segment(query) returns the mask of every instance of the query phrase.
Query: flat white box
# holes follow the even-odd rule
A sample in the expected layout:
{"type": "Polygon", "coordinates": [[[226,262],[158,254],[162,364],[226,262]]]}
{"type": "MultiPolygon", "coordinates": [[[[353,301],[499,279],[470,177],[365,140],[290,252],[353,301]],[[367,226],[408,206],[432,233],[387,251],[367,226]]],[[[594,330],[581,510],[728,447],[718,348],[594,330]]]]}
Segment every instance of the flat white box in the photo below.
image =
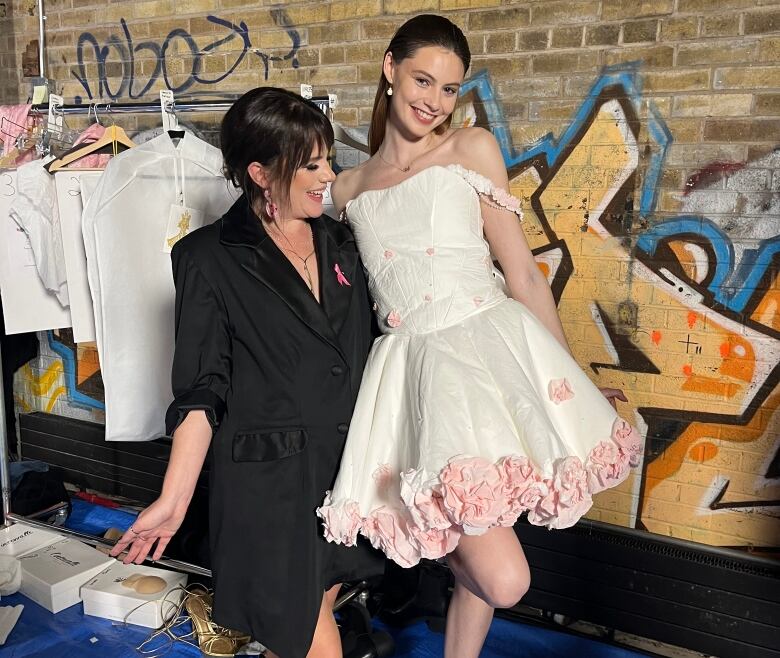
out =
{"type": "Polygon", "coordinates": [[[53,613],[56,613],[80,601],[80,587],[105,568],[112,558],[76,540],[66,538],[34,551],[27,553],[19,558],[22,570],[21,593],[53,613]]]}
{"type": "Polygon", "coordinates": [[[158,628],[174,613],[184,594],[183,590],[171,591],[180,586],[185,587],[188,577],[181,573],[153,568],[144,565],[126,564],[116,561],[81,587],[81,593],[85,614],[139,625],[151,628],[158,628]],[[142,594],[122,584],[132,575],[149,576],[158,576],[166,582],[164,590],[154,594],[142,594]]]}
{"type": "Polygon", "coordinates": [[[8,527],[0,529],[0,555],[4,555],[17,557],[26,553],[37,550],[65,538],[61,535],[25,525],[22,523],[15,523],[8,527]]]}

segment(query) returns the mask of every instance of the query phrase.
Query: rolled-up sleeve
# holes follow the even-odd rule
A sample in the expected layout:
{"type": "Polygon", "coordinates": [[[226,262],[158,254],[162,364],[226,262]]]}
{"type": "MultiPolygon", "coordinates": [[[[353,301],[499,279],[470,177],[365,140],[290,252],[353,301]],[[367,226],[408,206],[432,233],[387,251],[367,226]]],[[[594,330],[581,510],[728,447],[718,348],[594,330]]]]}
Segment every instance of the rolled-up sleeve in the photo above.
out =
{"type": "Polygon", "coordinates": [[[175,301],[175,347],[172,371],[172,386],[174,398],[166,413],[166,433],[170,436],[191,410],[204,410],[213,430],[221,421],[226,407],[225,403],[231,375],[231,341],[227,313],[223,302],[188,252],[179,248],[177,243],[172,252],[173,273],[176,292],[175,301]]]}

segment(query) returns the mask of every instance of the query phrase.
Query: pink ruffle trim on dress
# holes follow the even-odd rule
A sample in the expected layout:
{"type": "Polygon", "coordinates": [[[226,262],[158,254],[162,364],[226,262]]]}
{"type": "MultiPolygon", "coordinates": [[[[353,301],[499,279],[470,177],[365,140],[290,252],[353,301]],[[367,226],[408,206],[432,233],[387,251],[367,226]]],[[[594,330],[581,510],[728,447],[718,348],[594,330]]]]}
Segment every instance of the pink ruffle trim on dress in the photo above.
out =
{"type": "MultiPolygon", "coordinates": [[[[462,534],[479,536],[494,527],[512,527],[522,513],[527,512],[529,523],[554,529],[562,529],[574,525],[591,507],[593,494],[618,485],[627,478],[631,467],[639,464],[642,451],[642,442],[637,430],[618,417],[613,426],[611,440],[603,440],[591,450],[584,464],[578,457],[570,456],[555,460],[552,477],[543,477],[537,468],[525,456],[507,456],[494,463],[480,457],[453,457],[438,475],[425,481],[423,471],[410,470],[401,474],[401,507],[382,506],[362,518],[358,504],[354,499],[332,504],[330,492],[317,512],[324,522],[327,541],[353,546],[359,533],[403,568],[414,566],[421,558],[438,559],[454,550],[462,534]]],[[[387,477],[387,466],[383,465],[381,475],[387,477]]]]}
{"type": "Polygon", "coordinates": [[[448,169],[459,175],[475,189],[477,193],[491,198],[498,206],[515,214],[522,220],[523,216],[522,205],[521,200],[514,196],[505,189],[495,186],[493,182],[488,178],[472,170],[463,167],[457,164],[448,165],[448,169]]]}

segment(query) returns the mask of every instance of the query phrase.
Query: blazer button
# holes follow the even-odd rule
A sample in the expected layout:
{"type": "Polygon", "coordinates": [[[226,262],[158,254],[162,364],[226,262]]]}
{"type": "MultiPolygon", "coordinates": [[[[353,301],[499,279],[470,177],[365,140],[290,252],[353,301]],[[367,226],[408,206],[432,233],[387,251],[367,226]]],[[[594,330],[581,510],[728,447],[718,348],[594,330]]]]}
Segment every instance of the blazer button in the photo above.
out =
{"type": "Polygon", "coordinates": [[[335,365],[331,368],[331,372],[334,376],[338,376],[343,374],[344,373],[344,369],[340,366],[339,365],[335,365]]]}
{"type": "Polygon", "coordinates": [[[350,426],[346,423],[340,423],[337,427],[338,432],[342,434],[346,434],[350,426]]]}

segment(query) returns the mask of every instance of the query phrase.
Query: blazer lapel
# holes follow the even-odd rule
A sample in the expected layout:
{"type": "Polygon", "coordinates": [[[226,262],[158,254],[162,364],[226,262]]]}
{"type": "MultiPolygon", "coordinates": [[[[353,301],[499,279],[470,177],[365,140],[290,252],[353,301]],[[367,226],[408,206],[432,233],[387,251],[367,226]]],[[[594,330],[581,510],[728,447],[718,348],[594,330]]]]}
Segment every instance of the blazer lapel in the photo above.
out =
{"type": "MultiPolygon", "coordinates": [[[[239,261],[240,266],[274,293],[279,296],[296,316],[323,340],[343,355],[339,342],[324,310],[316,300],[294,267],[268,236],[259,220],[242,197],[230,210],[222,220],[221,241],[228,246],[252,247],[238,251],[234,255],[239,261]]],[[[322,268],[320,268],[321,290],[322,286],[322,268]]]]}
{"type": "Polygon", "coordinates": [[[355,279],[358,256],[352,236],[348,231],[334,230],[343,228],[338,225],[333,225],[324,218],[312,221],[312,227],[318,259],[320,285],[321,303],[335,334],[339,333],[346,319],[353,295],[352,285],[355,279]]]}

